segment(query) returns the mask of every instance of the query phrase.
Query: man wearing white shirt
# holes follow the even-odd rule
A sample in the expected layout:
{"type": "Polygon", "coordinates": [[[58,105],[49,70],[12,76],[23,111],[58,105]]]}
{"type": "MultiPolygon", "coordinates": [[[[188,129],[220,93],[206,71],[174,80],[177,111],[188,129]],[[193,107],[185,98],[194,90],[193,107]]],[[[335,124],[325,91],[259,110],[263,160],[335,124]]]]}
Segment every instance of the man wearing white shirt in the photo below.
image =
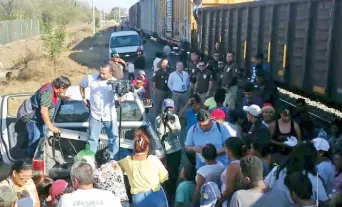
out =
{"type": "Polygon", "coordinates": [[[112,75],[112,71],[109,64],[102,64],[99,73],[97,72],[89,75],[81,81],[80,86],[80,92],[82,96],[83,101],[85,105],[90,108],[89,129],[89,134],[88,143],[92,152],[96,152],[98,144],[99,137],[101,133],[102,127],[104,127],[108,138],[109,146],[109,150],[111,154],[112,158],[114,158],[114,156],[118,151],[118,128],[116,115],[115,100],[115,94],[113,93],[112,86],[107,84],[108,80],[116,80],[112,75]],[[85,88],[90,87],[90,93],[89,104],[85,97],[85,88]]]}
{"type": "Polygon", "coordinates": [[[87,206],[96,207],[122,207],[119,197],[115,196],[112,192],[104,190],[94,188],[93,181],[94,171],[90,164],[83,162],[76,162],[71,168],[70,175],[72,186],[75,190],[71,193],[69,193],[62,195],[58,203],[58,207],[83,207],[87,206]]]}
{"type": "Polygon", "coordinates": [[[179,110],[186,104],[189,98],[188,96],[189,82],[190,82],[188,73],[184,71],[183,70],[184,67],[182,62],[178,61],[176,65],[176,71],[172,72],[169,76],[168,81],[168,86],[170,90],[172,93],[172,99],[174,100],[175,106],[175,113],[178,114],[179,110]]]}

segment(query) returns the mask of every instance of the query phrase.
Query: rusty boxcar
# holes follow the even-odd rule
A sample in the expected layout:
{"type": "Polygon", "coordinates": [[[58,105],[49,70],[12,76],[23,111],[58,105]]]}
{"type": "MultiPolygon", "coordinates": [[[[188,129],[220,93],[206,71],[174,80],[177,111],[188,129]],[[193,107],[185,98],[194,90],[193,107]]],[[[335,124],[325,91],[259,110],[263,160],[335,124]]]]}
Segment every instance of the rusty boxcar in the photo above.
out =
{"type": "Polygon", "coordinates": [[[342,77],[342,60],[341,56],[342,48],[342,25],[339,21],[342,17],[342,1],[338,0],[284,0],[280,1],[262,1],[206,8],[199,10],[198,40],[197,49],[211,55],[215,41],[221,42],[225,51],[235,51],[237,63],[248,71],[251,66],[250,59],[257,53],[263,53],[269,65],[270,71],[274,80],[288,88],[301,90],[310,95],[318,95],[335,103],[342,104],[342,81],[338,80],[342,77]]]}

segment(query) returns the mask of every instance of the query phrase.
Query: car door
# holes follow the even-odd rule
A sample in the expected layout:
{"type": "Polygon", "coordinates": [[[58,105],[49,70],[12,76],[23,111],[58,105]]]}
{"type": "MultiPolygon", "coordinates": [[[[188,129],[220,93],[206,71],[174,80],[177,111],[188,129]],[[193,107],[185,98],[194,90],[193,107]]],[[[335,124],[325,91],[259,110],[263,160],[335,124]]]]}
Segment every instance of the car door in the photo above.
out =
{"type": "Polygon", "coordinates": [[[11,163],[17,159],[21,159],[25,157],[27,146],[27,133],[25,125],[23,123],[17,122],[17,111],[21,104],[28,98],[33,95],[30,93],[15,93],[17,94],[1,95],[0,98],[1,120],[0,123],[1,132],[0,139],[1,139],[0,146],[2,161],[7,164],[11,163]]]}

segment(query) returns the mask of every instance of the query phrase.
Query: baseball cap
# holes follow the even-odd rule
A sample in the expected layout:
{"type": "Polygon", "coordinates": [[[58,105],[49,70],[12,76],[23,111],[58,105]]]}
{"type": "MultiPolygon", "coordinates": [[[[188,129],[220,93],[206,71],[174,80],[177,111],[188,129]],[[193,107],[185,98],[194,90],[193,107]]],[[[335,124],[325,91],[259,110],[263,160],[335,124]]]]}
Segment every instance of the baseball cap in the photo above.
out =
{"type": "Polygon", "coordinates": [[[141,75],[146,76],[146,75],[145,71],[141,70],[140,69],[138,74],[141,75]]]}
{"type": "Polygon", "coordinates": [[[0,186],[0,206],[7,205],[5,204],[10,204],[14,203],[18,199],[17,195],[15,191],[12,186],[7,185],[4,185],[0,186]]]}
{"type": "Polygon", "coordinates": [[[292,136],[290,137],[289,138],[288,136],[287,141],[284,142],[285,145],[289,147],[295,147],[298,143],[298,141],[296,137],[292,136]]]}
{"type": "Polygon", "coordinates": [[[270,103],[264,103],[262,109],[260,110],[264,111],[266,110],[270,110],[274,112],[275,112],[275,110],[272,104],[270,103]]]}
{"type": "Polygon", "coordinates": [[[219,109],[214,109],[211,113],[211,119],[215,119],[217,118],[221,119],[225,119],[225,115],[224,111],[223,111],[219,109]]]}
{"type": "Polygon", "coordinates": [[[217,184],[213,182],[207,182],[202,186],[201,190],[200,207],[214,207],[216,204],[218,199],[221,194],[221,193],[217,184]]]}
{"type": "Polygon", "coordinates": [[[65,180],[60,179],[58,180],[57,180],[51,185],[50,190],[50,194],[52,198],[53,202],[55,200],[57,196],[62,194],[66,188],[67,188],[68,184],[65,180]]]}
{"type": "Polygon", "coordinates": [[[317,151],[329,151],[330,147],[330,146],[327,140],[326,140],[322,138],[316,138],[311,141],[314,145],[317,151]]]}
{"type": "Polygon", "coordinates": [[[253,104],[250,106],[245,106],[244,105],[243,110],[251,114],[256,117],[260,115],[261,113],[261,108],[257,105],[253,104]]]}
{"type": "Polygon", "coordinates": [[[163,107],[166,108],[170,108],[168,107],[174,108],[174,101],[171,99],[165,99],[163,102],[163,107]]]}

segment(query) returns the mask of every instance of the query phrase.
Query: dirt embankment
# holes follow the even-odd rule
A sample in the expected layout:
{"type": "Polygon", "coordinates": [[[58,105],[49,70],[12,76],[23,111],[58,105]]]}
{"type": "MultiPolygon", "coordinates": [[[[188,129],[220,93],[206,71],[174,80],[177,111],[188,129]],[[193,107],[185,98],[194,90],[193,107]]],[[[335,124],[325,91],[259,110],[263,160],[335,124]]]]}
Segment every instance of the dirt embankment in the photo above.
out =
{"type": "MultiPolygon", "coordinates": [[[[0,46],[0,60],[4,68],[0,68],[0,93],[3,94],[19,92],[28,92],[37,90],[42,83],[50,81],[56,77],[62,75],[69,77],[73,84],[78,84],[82,77],[83,77],[94,69],[71,57],[71,54],[75,52],[82,54],[82,60],[90,60],[94,61],[94,53],[83,51],[76,51],[75,48],[84,41],[89,39],[92,46],[100,45],[104,45],[106,40],[103,38],[93,38],[89,25],[85,25],[82,27],[78,27],[66,30],[65,50],[55,62],[47,58],[43,44],[40,38],[34,38],[18,42],[4,46],[0,46]]],[[[93,50],[90,47],[84,50],[93,50]]]]}

